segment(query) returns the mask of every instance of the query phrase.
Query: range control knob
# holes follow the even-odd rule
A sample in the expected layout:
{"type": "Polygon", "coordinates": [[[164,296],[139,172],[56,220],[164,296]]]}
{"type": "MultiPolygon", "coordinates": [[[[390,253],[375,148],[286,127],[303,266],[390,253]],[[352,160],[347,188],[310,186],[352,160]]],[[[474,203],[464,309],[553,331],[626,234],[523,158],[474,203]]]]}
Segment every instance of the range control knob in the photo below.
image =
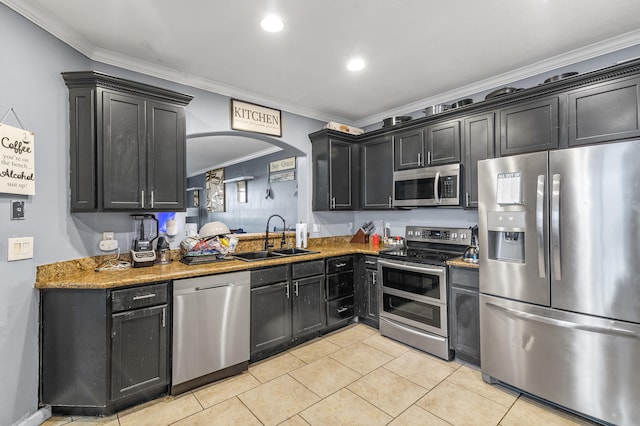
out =
{"type": "Polygon", "coordinates": [[[455,240],[456,238],[457,240],[458,234],[454,232],[452,233],[451,234],[451,239],[455,240]]]}
{"type": "Polygon", "coordinates": [[[460,236],[461,239],[464,240],[466,239],[466,233],[461,233],[460,236]]]}

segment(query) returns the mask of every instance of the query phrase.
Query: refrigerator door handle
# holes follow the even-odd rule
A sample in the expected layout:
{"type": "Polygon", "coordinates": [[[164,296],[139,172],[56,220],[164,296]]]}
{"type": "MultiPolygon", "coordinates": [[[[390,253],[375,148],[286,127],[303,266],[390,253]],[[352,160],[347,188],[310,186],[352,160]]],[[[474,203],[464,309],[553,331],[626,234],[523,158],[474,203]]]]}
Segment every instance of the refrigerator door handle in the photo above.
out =
{"type": "Polygon", "coordinates": [[[560,198],[561,174],[554,174],[552,178],[551,221],[551,249],[553,261],[553,271],[554,279],[558,281],[562,279],[561,268],[560,235],[560,198]]]}
{"type": "Polygon", "coordinates": [[[575,323],[571,321],[556,319],[518,310],[490,302],[485,302],[485,305],[491,308],[502,312],[509,316],[524,320],[536,322],[553,326],[596,333],[622,337],[635,338],[640,338],[639,334],[633,331],[614,327],[604,327],[593,325],[575,323]]]}
{"type": "Polygon", "coordinates": [[[546,269],[544,251],[544,206],[545,184],[545,175],[539,175],[537,182],[536,211],[536,228],[537,244],[538,266],[539,277],[544,279],[546,276],[546,269]]]}

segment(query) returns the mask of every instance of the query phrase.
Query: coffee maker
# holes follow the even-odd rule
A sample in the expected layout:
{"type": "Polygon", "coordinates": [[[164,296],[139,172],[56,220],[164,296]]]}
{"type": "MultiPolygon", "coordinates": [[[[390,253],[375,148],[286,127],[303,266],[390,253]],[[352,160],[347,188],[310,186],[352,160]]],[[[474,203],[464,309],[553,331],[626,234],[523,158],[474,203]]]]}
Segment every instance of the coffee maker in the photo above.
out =
{"type": "Polygon", "coordinates": [[[134,221],[134,230],[136,237],[132,243],[131,255],[133,267],[139,267],[152,266],[156,258],[156,253],[153,248],[153,242],[158,236],[158,221],[154,214],[130,214],[134,221]]]}

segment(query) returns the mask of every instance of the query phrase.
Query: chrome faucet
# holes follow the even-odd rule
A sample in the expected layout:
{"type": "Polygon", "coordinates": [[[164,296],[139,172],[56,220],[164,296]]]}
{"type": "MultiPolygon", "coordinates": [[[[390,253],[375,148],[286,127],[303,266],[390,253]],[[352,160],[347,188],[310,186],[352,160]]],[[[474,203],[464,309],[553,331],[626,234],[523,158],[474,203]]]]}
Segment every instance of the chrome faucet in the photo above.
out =
{"type": "Polygon", "coordinates": [[[273,247],[273,245],[269,243],[269,225],[271,218],[276,217],[280,218],[282,220],[283,224],[283,229],[281,241],[281,248],[285,246],[286,245],[285,230],[286,230],[285,219],[281,216],[277,214],[273,214],[268,218],[266,228],[264,246],[264,250],[268,250],[271,247],[273,247]]]}

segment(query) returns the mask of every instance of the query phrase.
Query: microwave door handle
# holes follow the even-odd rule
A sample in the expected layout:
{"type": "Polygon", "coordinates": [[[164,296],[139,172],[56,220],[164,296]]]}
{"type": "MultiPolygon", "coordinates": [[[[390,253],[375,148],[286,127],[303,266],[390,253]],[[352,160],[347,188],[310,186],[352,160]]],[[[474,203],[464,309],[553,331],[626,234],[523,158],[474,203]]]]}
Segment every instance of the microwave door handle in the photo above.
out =
{"type": "Polygon", "coordinates": [[[440,204],[439,190],[440,176],[440,172],[436,172],[435,176],[434,185],[434,194],[435,202],[438,204],[440,204]]]}
{"type": "Polygon", "coordinates": [[[538,266],[539,277],[544,279],[546,276],[546,269],[544,253],[544,207],[545,185],[545,175],[539,175],[537,180],[536,205],[536,228],[537,244],[538,266]]]}
{"type": "Polygon", "coordinates": [[[560,174],[554,174],[552,178],[551,205],[551,249],[553,261],[553,271],[554,279],[557,281],[561,280],[562,276],[561,272],[560,229],[560,198],[561,176],[560,174]]]}

